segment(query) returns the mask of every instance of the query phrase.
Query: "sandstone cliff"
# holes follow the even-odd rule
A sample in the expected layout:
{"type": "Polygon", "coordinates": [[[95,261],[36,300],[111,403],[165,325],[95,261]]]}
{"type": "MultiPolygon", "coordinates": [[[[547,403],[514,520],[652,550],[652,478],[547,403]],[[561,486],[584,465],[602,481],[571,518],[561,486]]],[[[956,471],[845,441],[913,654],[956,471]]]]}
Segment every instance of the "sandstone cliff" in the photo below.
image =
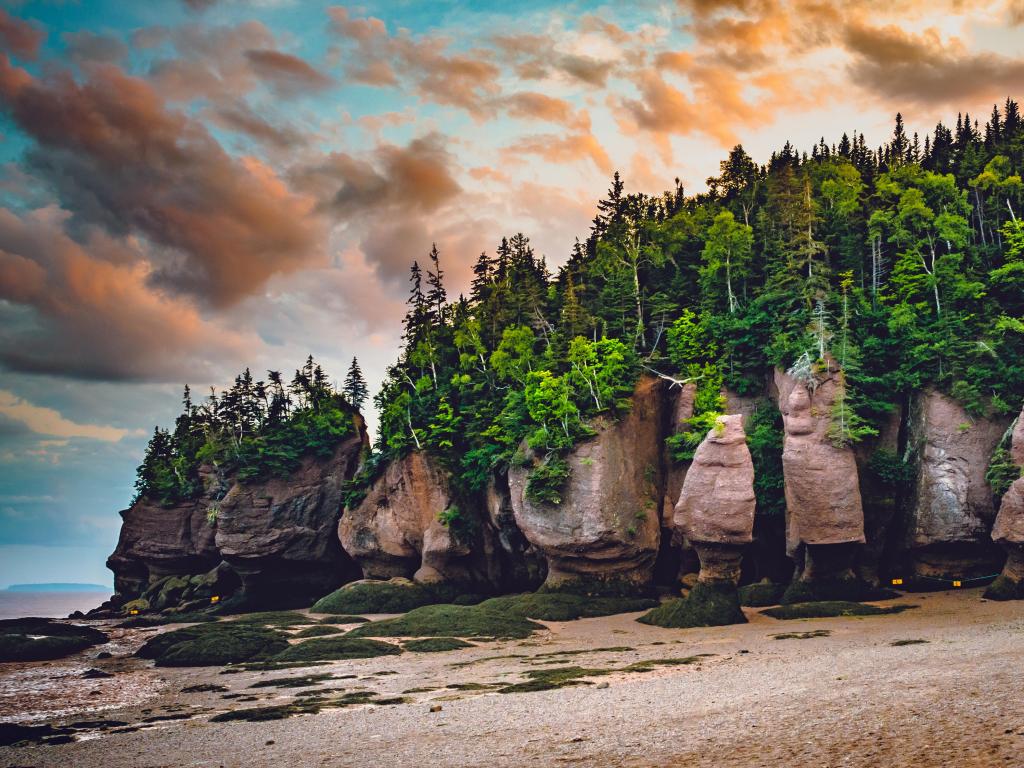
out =
{"type": "Polygon", "coordinates": [[[1010,422],[1009,418],[973,418],[955,401],[938,391],[928,390],[913,398],[909,420],[909,441],[916,468],[912,499],[907,510],[903,546],[907,551],[910,565],[916,575],[936,577],[955,576],[968,577],[989,574],[1000,558],[989,537],[995,515],[992,492],[984,476],[992,455],[1010,422]]]}
{"type": "Polygon", "coordinates": [[[664,382],[643,376],[634,390],[631,410],[617,421],[601,418],[594,421],[595,436],[577,445],[566,459],[572,471],[559,504],[535,502],[526,496],[529,467],[514,467],[509,470],[509,484],[516,523],[528,541],[544,554],[548,564],[547,585],[558,586],[584,579],[597,585],[615,580],[642,586],[649,584],[660,540],[659,509],[663,494],[661,460],[665,418],[664,382]]]}

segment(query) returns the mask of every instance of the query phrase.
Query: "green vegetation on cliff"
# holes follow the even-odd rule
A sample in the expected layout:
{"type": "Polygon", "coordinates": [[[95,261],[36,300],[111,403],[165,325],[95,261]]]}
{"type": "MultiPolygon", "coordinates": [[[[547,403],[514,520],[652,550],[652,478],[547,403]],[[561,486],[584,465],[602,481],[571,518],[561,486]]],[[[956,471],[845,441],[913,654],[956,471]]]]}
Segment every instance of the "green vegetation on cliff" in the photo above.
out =
{"type": "Polygon", "coordinates": [[[324,371],[310,356],[286,386],[280,372],[268,370],[268,381],[255,380],[248,369],[236,377],[233,386],[219,395],[213,390],[203,405],[194,404],[188,386],[184,390],[183,409],[172,432],[156,427],[137,473],[136,496],[169,505],[201,495],[204,490],[199,470],[205,463],[222,474],[233,473],[240,481],[286,476],[295,471],[304,456],[330,457],[343,437],[355,433],[354,414],[365,398],[366,386],[355,358],[341,393],[331,386],[324,371]]]}
{"type": "MultiPolygon", "coordinates": [[[[590,418],[621,413],[638,374],[645,371],[697,384],[694,417],[669,443],[675,459],[686,459],[722,407],[721,386],[745,397],[763,392],[764,374],[774,366],[813,368],[828,354],[842,366],[846,388],[838,402],[833,442],[844,445],[871,435],[892,404],[915,390],[934,385],[958,398],[972,414],[1012,412],[1024,396],[1024,222],[1017,217],[1024,208],[1024,126],[1016,103],[1008,100],[983,127],[964,114],[953,131],[940,123],[929,137],[907,136],[899,115],[890,143],[871,151],[860,134],[801,153],[788,143],[761,167],[737,145],[705,193],[687,197],[679,185],[659,196],[626,193],[617,173],[584,242],[577,242],[565,265],[552,275],[522,234],[502,239],[495,253],[477,258],[470,295],[449,302],[438,250],[431,250],[426,270],[414,262],[403,349],[375,400],[382,416],[377,450],[391,456],[413,449],[426,449],[448,464],[457,494],[482,490],[492,471],[514,464],[533,467],[527,494],[536,501],[558,504],[569,473],[565,452],[591,433],[590,418]]],[[[773,409],[758,409],[750,435],[759,477],[758,500],[762,512],[781,511],[780,430],[773,409]]]]}

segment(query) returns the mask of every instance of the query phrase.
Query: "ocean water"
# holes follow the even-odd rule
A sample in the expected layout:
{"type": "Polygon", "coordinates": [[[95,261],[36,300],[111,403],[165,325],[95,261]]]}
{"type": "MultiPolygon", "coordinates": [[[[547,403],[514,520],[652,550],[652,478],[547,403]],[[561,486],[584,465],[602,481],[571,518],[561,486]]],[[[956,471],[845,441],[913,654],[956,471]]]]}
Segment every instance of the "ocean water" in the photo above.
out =
{"type": "Polygon", "coordinates": [[[63,618],[75,611],[79,610],[84,612],[96,607],[110,597],[110,592],[28,592],[0,590],[0,619],[17,618],[33,616],[40,617],[63,618]]]}

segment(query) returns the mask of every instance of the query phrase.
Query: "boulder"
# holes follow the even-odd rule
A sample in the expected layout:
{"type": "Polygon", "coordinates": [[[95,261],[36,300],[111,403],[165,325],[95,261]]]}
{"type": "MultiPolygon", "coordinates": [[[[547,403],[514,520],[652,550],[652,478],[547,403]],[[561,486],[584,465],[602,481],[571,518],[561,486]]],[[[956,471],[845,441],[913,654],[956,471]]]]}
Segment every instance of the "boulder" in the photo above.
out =
{"type": "Polygon", "coordinates": [[[909,439],[916,470],[913,499],[909,509],[904,544],[914,574],[918,576],[968,578],[982,575],[998,564],[999,556],[990,539],[995,513],[992,492],[985,478],[990,459],[1010,423],[1008,418],[973,418],[954,400],[935,390],[928,390],[916,396],[912,402],[909,423],[909,439]]]}
{"type": "MultiPolygon", "coordinates": [[[[656,378],[644,376],[635,387],[630,411],[617,421],[603,416],[591,423],[596,435],[576,445],[566,458],[571,473],[562,492],[560,503],[534,501],[527,497],[526,489],[532,467],[511,467],[508,476],[515,521],[527,540],[543,553],[548,565],[546,586],[567,588],[579,580],[594,590],[615,585],[631,589],[648,587],[659,546],[660,530],[659,509],[663,494],[661,458],[666,410],[665,386],[656,378]]],[[[524,452],[536,465],[540,460],[524,447],[524,452]]]]}
{"type": "MultiPolygon", "coordinates": [[[[1024,599],[1024,477],[1018,477],[1011,485],[1002,498],[991,535],[992,539],[1006,550],[1007,558],[1001,574],[986,593],[986,597],[997,599],[1024,599]]],[[[1024,468],[1024,413],[1023,410],[1013,432],[1010,453],[1012,462],[1024,468]]]]}
{"type": "Polygon", "coordinates": [[[361,415],[353,415],[355,431],[339,443],[327,459],[305,456],[298,470],[286,477],[255,481],[237,481],[218,504],[216,516],[216,544],[221,556],[240,575],[245,602],[265,606],[307,605],[357,575],[356,569],[339,544],[336,531],[342,508],[343,485],[356,474],[369,442],[361,415]]]}
{"type": "Polygon", "coordinates": [[[461,508],[453,497],[447,473],[434,458],[423,452],[415,451],[388,464],[383,474],[374,481],[361,503],[344,511],[337,529],[341,545],[357,564],[366,579],[410,578],[421,584],[447,583],[465,585],[491,584],[498,580],[493,538],[489,527],[481,524],[479,511],[466,503],[461,508]]]}

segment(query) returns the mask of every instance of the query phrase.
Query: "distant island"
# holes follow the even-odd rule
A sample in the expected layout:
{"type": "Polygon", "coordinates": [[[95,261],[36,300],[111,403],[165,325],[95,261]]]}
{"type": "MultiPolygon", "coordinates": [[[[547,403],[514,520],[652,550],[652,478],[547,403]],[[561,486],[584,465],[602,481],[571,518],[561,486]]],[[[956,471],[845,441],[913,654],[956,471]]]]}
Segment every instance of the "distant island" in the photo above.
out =
{"type": "Polygon", "coordinates": [[[111,592],[112,588],[110,586],[86,583],[38,583],[36,584],[14,584],[7,587],[5,591],[14,592],[111,592]]]}

